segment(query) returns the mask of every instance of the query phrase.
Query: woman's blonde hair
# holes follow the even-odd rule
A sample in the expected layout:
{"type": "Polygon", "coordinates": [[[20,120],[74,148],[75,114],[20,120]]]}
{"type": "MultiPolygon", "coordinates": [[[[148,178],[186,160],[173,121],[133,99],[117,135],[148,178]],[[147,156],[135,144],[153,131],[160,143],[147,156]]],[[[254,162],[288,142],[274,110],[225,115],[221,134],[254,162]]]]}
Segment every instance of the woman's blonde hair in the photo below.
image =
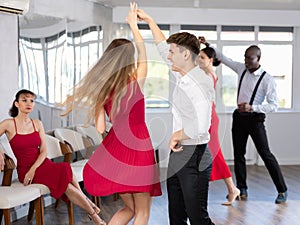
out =
{"type": "MultiPolygon", "coordinates": [[[[99,60],[78,84],[73,87],[73,91],[71,95],[69,95],[63,103],[63,106],[66,106],[66,111],[63,116],[67,115],[75,109],[87,108],[87,123],[93,123],[93,120],[99,116],[100,108],[104,106],[108,99],[112,95],[112,108],[110,116],[111,118],[120,110],[121,100],[125,96],[130,80],[134,79],[135,73],[135,68],[134,57],[135,49],[133,44],[130,40],[124,39],[114,39],[109,45],[99,60]]],[[[131,92],[130,96],[132,96],[131,92]]]]}

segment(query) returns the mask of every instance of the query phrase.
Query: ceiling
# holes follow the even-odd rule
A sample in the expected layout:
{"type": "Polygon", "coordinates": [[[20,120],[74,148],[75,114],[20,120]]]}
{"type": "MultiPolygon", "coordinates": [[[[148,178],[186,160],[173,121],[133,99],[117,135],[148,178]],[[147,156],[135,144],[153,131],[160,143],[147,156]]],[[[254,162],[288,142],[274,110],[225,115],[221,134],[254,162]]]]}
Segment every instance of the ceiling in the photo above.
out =
{"type": "MultiPolygon", "coordinates": [[[[172,14],[172,7],[181,8],[195,8],[226,9],[252,9],[275,10],[300,10],[300,0],[135,0],[140,8],[147,7],[170,8],[165,12],[172,14]]],[[[21,29],[35,28],[47,26],[55,24],[61,20],[60,18],[29,13],[24,16],[20,16],[19,24],[21,29]]],[[[128,7],[130,2],[134,0],[85,0],[93,3],[101,5],[108,8],[113,8],[119,6],[124,6],[128,7]]]]}
{"type": "MultiPolygon", "coordinates": [[[[217,8],[224,9],[258,9],[281,10],[300,10],[300,0],[136,0],[136,1],[140,7],[164,7],[195,8],[206,8],[219,9],[217,8]]],[[[133,0],[87,0],[112,8],[118,6],[129,6],[129,4],[133,0]]]]}

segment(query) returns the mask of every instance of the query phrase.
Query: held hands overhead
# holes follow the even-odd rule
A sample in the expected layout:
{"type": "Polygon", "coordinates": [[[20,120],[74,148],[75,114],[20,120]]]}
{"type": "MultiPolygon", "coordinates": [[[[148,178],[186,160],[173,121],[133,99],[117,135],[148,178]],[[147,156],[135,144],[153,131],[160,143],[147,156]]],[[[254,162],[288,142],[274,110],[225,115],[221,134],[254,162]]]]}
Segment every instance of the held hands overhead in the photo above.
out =
{"type": "Polygon", "coordinates": [[[141,9],[139,9],[137,3],[133,2],[131,2],[130,5],[130,9],[128,14],[126,18],[126,22],[129,24],[133,23],[137,23],[137,21],[145,21],[147,24],[151,19],[151,17],[141,9]]]}

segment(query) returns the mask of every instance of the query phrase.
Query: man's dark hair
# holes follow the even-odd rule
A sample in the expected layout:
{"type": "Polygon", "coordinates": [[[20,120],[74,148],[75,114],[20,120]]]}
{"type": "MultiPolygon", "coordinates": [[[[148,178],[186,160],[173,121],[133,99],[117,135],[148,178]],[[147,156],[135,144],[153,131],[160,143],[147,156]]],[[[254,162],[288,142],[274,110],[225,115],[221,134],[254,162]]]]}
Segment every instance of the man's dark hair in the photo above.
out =
{"type": "Polygon", "coordinates": [[[260,60],[261,56],[261,49],[256,45],[251,45],[251,46],[247,48],[245,52],[249,51],[250,50],[255,50],[257,52],[258,62],[260,60]]]}
{"type": "Polygon", "coordinates": [[[173,43],[178,45],[179,49],[181,47],[183,47],[191,51],[193,60],[195,60],[198,55],[200,51],[200,44],[196,36],[187,32],[180,32],[178,33],[173,34],[166,40],[168,44],[169,44],[173,43]]]}

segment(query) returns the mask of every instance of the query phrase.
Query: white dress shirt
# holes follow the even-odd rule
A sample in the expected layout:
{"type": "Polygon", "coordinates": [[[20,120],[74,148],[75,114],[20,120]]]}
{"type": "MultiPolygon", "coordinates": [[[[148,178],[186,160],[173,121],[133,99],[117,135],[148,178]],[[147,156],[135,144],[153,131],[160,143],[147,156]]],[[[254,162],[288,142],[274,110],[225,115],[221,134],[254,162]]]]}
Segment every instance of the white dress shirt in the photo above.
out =
{"type": "MultiPolygon", "coordinates": [[[[272,112],[277,111],[278,103],[276,88],[276,84],[274,79],[271,75],[266,72],[266,73],[261,82],[257,90],[252,106],[252,110],[255,112],[264,113],[268,113],[272,112]],[[266,104],[264,101],[266,98],[266,104]]],[[[242,81],[238,98],[238,104],[244,102],[249,103],[255,87],[259,78],[264,71],[260,65],[260,68],[255,71],[251,73],[247,70],[242,81]]],[[[234,61],[231,59],[225,56],[217,49],[212,46],[215,49],[218,59],[224,64],[230,68],[238,74],[238,84],[239,84],[241,76],[243,72],[246,68],[244,63],[234,61]]]]}
{"type": "MultiPolygon", "coordinates": [[[[184,133],[191,138],[181,142],[182,145],[195,145],[208,143],[210,139],[209,130],[211,122],[211,118],[212,102],[214,98],[214,92],[213,81],[211,77],[205,74],[205,72],[197,66],[192,69],[183,76],[176,72],[172,71],[176,78],[176,85],[174,89],[172,106],[173,122],[173,132],[183,129],[184,133]]],[[[170,62],[167,58],[169,51],[169,45],[164,41],[157,45],[159,53],[169,66],[171,66],[170,62]]]]}

